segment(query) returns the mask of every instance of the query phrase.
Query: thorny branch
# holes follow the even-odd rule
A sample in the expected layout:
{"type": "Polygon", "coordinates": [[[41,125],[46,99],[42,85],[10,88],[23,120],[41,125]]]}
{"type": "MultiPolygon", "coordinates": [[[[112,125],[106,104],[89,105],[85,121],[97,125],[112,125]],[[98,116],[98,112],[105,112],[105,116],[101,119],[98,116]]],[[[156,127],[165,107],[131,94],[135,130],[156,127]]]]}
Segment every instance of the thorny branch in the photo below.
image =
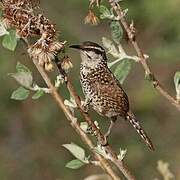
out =
{"type": "Polygon", "coordinates": [[[115,0],[108,0],[109,3],[113,9],[116,13],[119,18],[120,16],[120,21],[124,28],[127,33],[129,39],[137,54],[140,59],[139,63],[140,62],[145,71],[145,73],[148,78],[152,83],[152,84],[156,90],[170,102],[173,106],[177,108],[178,111],[180,111],[180,103],[174,98],[170,95],[169,94],[162,86],[156,78],[154,74],[151,70],[144,55],[144,54],[136,40],[135,33],[135,29],[133,25],[134,24],[128,25],[128,24],[125,18],[124,13],[119,3],[115,0]]]}
{"type": "MultiPolygon", "coordinates": [[[[4,23],[7,28],[15,28],[19,37],[27,43],[28,47],[27,51],[42,77],[46,83],[54,100],[56,101],[59,107],[64,113],[69,121],[71,125],[76,131],[84,142],[90,149],[94,155],[95,158],[100,162],[101,166],[106,172],[108,174],[115,180],[120,179],[115,173],[107,160],[108,159],[112,161],[119,169],[123,173],[126,178],[130,180],[134,180],[135,178],[128,169],[122,161],[118,160],[117,156],[109,145],[105,146],[104,149],[107,154],[108,158],[102,156],[97,154],[93,149],[95,148],[91,140],[84,132],[81,128],[77,120],[73,115],[69,109],[64,105],[64,100],[57,90],[57,89],[52,83],[48,75],[45,70],[53,70],[53,65],[58,53],[61,52],[64,47],[65,42],[59,42],[57,39],[57,32],[54,25],[46,17],[41,14],[35,15],[34,12],[34,0],[3,0],[1,4],[3,11],[3,15],[4,23]],[[28,39],[34,36],[39,38],[34,45],[30,45],[28,39]]],[[[99,142],[103,142],[104,138],[100,131],[96,126],[93,121],[88,114],[83,111],[81,107],[81,103],[80,99],[66,74],[64,74],[66,77],[67,87],[71,95],[76,101],[78,107],[81,113],[86,121],[92,128],[96,135],[99,142]]],[[[61,66],[59,69],[62,72],[61,66]]]]}

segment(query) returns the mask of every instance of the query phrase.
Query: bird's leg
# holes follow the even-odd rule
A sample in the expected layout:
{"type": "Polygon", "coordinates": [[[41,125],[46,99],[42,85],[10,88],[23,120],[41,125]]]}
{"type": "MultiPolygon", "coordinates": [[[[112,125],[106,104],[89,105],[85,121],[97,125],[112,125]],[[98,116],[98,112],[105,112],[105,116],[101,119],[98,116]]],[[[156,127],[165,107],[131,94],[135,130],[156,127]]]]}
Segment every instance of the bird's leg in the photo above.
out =
{"type": "Polygon", "coordinates": [[[117,117],[113,117],[112,116],[110,125],[107,131],[104,136],[104,141],[103,145],[106,145],[107,144],[107,140],[115,123],[115,122],[117,119],[117,117]]]}
{"type": "Polygon", "coordinates": [[[84,101],[81,102],[81,106],[84,112],[88,112],[89,108],[89,106],[92,100],[91,99],[86,97],[84,101]]]}

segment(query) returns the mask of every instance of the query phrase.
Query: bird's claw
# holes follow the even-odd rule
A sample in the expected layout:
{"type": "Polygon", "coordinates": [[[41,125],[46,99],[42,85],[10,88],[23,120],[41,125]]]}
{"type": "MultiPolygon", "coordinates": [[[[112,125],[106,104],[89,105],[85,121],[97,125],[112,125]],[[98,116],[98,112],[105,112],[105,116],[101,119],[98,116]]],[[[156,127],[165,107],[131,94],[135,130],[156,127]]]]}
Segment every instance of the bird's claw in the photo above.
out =
{"type": "Polygon", "coordinates": [[[86,101],[81,101],[81,108],[86,114],[89,110],[89,105],[90,104],[86,103],[86,101]]]}
{"type": "Polygon", "coordinates": [[[104,137],[104,139],[101,143],[102,146],[107,146],[108,144],[108,135],[105,134],[104,137]]]}
{"type": "Polygon", "coordinates": [[[81,105],[82,110],[86,113],[87,113],[89,109],[87,105],[81,105]]]}

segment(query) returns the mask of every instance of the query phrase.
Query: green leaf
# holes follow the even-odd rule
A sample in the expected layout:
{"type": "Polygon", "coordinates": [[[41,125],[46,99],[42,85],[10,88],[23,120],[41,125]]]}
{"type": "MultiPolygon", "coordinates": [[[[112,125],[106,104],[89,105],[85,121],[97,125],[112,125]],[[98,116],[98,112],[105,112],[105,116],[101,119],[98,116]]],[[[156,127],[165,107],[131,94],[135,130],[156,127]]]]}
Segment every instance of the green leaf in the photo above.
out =
{"type": "Polygon", "coordinates": [[[175,87],[178,88],[179,85],[180,87],[180,71],[178,72],[176,72],[174,78],[175,87]]]}
{"type": "Polygon", "coordinates": [[[174,78],[174,82],[176,91],[176,95],[178,102],[180,99],[180,71],[178,72],[176,72],[174,78]]]}
{"type": "Polygon", "coordinates": [[[169,168],[169,163],[165,162],[161,160],[160,159],[157,163],[157,169],[161,175],[162,175],[164,180],[172,180],[170,179],[175,180],[176,179],[174,175],[169,168]]]}
{"type": "Polygon", "coordinates": [[[72,169],[77,169],[83,166],[84,165],[86,164],[78,159],[75,159],[71,161],[66,164],[66,167],[72,169]]]}
{"type": "Polygon", "coordinates": [[[100,5],[99,10],[101,14],[100,17],[102,19],[108,18],[112,16],[112,15],[108,8],[102,5],[100,5]]]}
{"type": "Polygon", "coordinates": [[[3,47],[4,47],[12,51],[14,51],[17,45],[17,41],[16,32],[15,30],[11,30],[10,29],[9,34],[6,34],[3,39],[2,43],[3,47]]]}
{"type": "Polygon", "coordinates": [[[31,71],[24,65],[19,62],[17,62],[16,68],[17,72],[27,72],[31,73],[31,71]]]}
{"type": "Polygon", "coordinates": [[[119,56],[119,53],[117,49],[112,41],[105,37],[103,37],[102,40],[103,46],[107,49],[108,53],[109,53],[116,58],[120,57],[119,56]]]}
{"type": "Polygon", "coordinates": [[[5,25],[4,24],[1,20],[0,18],[0,36],[3,36],[9,34],[9,33],[6,29],[5,25]]]}
{"type": "Polygon", "coordinates": [[[111,35],[115,43],[119,44],[121,39],[122,39],[123,35],[123,30],[119,22],[117,21],[112,21],[110,25],[111,33],[111,35]]]}
{"type": "Polygon", "coordinates": [[[24,100],[28,98],[30,92],[28,91],[30,90],[28,90],[23,87],[20,87],[12,93],[11,98],[11,99],[18,100],[24,100]]]}
{"type": "Polygon", "coordinates": [[[107,50],[108,48],[108,52],[110,50],[112,45],[113,45],[113,42],[107,38],[106,37],[102,37],[102,41],[103,45],[107,50]]]}
{"type": "Polygon", "coordinates": [[[81,122],[80,125],[81,129],[86,133],[88,132],[88,129],[89,127],[87,122],[81,122]]]}
{"type": "Polygon", "coordinates": [[[32,97],[33,100],[37,100],[38,99],[42,96],[44,95],[44,91],[42,90],[38,90],[32,97]]]}
{"type": "Polygon", "coordinates": [[[127,152],[127,149],[124,149],[124,150],[120,148],[120,152],[118,156],[118,159],[122,161],[124,158],[127,152]]]}
{"type": "Polygon", "coordinates": [[[19,84],[29,89],[32,87],[33,82],[33,78],[31,73],[27,72],[16,72],[18,73],[14,73],[8,74],[15,79],[19,84]]]}
{"type": "Polygon", "coordinates": [[[84,149],[73,143],[69,144],[64,144],[63,147],[64,147],[68,150],[78,159],[84,162],[85,160],[85,153],[84,149]]]}
{"type": "Polygon", "coordinates": [[[124,81],[129,73],[129,72],[131,68],[131,64],[130,60],[127,59],[123,61],[116,67],[118,68],[116,68],[114,73],[116,77],[120,82],[122,85],[124,81]]]}

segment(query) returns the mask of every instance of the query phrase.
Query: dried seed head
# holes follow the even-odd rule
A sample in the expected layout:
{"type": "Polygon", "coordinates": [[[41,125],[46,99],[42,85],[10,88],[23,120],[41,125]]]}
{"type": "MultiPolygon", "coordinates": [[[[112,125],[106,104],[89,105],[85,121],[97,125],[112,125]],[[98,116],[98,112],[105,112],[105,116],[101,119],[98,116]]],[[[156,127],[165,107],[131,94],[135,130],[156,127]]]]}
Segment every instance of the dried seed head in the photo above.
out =
{"type": "Polygon", "coordinates": [[[54,67],[52,63],[45,63],[45,67],[44,65],[46,71],[53,71],[54,69],[54,67]]]}
{"type": "Polygon", "coordinates": [[[32,58],[36,59],[41,66],[45,67],[45,69],[51,69],[52,71],[52,62],[55,58],[55,57],[62,48],[64,48],[64,43],[63,43],[56,41],[47,41],[47,37],[45,33],[44,33],[42,37],[31,47],[28,50],[28,52],[32,58]]]}
{"type": "Polygon", "coordinates": [[[50,22],[46,17],[41,14],[35,15],[34,10],[34,9],[38,3],[37,0],[3,0],[2,4],[3,16],[8,27],[13,27],[17,29],[18,34],[22,37],[26,37],[35,35],[42,36],[42,38],[45,38],[51,40],[55,40],[57,31],[56,33],[55,25],[50,22]]]}
{"type": "Polygon", "coordinates": [[[54,58],[54,55],[52,53],[40,51],[42,52],[39,54],[38,54],[37,58],[39,62],[39,64],[43,66],[43,65],[47,63],[51,63],[54,58]]]}
{"type": "Polygon", "coordinates": [[[44,67],[45,64],[47,64],[51,63],[54,58],[54,54],[46,51],[41,48],[32,47],[28,49],[28,52],[31,58],[36,59],[40,65],[44,67]]]}
{"type": "Polygon", "coordinates": [[[49,51],[52,52],[57,52],[57,53],[62,49],[64,48],[64,43],[60,43],[59,41],[55,41],[50,44],[49,45],[49,51]]]}
{"type": "Polygon", "coordinates": [[[67,71],[72,68],[73,68],[73,64],[71,62],[70,58],[67,56],[65,56],[62,60],[61,66],[63,70],[67,71]]]}
{"type": "Polygon", "coordinates": [[[101,2],[101,0],[89,0],[90,3],[89,6],[91,8],[95,5],[99,7],[99,6],[101,2]]]}
{"type": "Polygon", "coordinates": [[[57,41],[57,32],[55,28],[55,25],[50,22],[50,20],[43,15],[41,14],[35,14],[34,9],[38,6],[39,2],[39,0],[2,0],[3,20],[3,22],[7,28],[15,28],[18,36],[23,39],[28,39],[26,38],[36,36],[39,38],[35,44],[31,46],[28,50],[29,55],[34,59],[36,59],[41,66],[42,66],[47,70],[53,69],[53,65],[52,62],[57,54],[64,48],[64,42],[61,42],[57,41]]]}
{"type": "Polygon", "coordinates": [[[94,14],[92,10],[89,9],[88,15],[86,16],[84,20],[85,24],[89,24],[96,25],[100,22],[99,21],[98,17],[94,14]]]}

